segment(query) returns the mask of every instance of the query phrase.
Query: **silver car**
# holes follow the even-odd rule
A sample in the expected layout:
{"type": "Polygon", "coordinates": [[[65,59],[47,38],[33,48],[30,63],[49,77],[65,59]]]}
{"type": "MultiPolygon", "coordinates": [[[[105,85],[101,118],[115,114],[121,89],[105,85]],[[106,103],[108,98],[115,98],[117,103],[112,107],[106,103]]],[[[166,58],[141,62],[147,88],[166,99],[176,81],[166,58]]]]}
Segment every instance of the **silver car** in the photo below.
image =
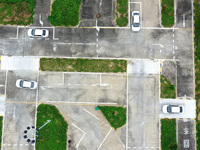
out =
{"type": "Polygon", "coordinates": [[[16,86],[19,88],[25,88],[36,89],[37,87],[37,83],[35,81],[31,81],[20,79],[19,78],[16,82],[16,86]]]}
{"type": "Polygon", "coordinates": [[[45,29],[29,29],[28,32],[28,36],[33,37],[48,37],[49,35],[49,31],[45,29]]]}
{"type": "Polygon", "coordinates": [[[138,11],[133,11],[131,14],[131,30],[134,31],[139,31],[141,27],[139,26],[141,25],[140,22],[140,12],[138,11]]]}

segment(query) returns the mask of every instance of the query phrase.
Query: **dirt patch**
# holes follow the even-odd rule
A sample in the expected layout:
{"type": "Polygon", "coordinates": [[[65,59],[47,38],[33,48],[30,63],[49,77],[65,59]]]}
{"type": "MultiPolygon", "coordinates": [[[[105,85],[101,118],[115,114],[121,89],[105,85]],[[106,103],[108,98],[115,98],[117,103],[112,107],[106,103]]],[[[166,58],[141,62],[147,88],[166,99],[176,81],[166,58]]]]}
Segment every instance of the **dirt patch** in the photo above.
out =
{"type": "Polygon", "coordinates": [[[112,61],[109,65],[109,67],[113,67],[114,65],[114,63],[112,61]]]}
{"type": "Polygon", "coordinates": [[[72,69],[74,68],[70,65],[66,68],[68,69],[72,69]]]}
{"type": "Polygon", "coordinates": [[[200,114],[198,114],[198,118],[197,118],[200,122],[200,114]]]}

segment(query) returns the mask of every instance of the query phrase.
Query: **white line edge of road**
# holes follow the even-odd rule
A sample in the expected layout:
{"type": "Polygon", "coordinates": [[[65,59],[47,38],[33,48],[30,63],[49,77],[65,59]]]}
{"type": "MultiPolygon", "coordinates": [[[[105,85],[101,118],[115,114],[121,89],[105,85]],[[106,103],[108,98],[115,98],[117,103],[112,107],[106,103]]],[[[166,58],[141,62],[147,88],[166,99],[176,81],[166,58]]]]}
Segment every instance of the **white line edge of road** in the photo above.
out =
{"type": "Polygon", "coordinates": [[[126,103],[127,107],[126,112],[126,116],[127,120],[126,125],[126,150],[128,149],[128,104],[129,106],[128,102],[128,97],[129,99],[128,94],[128,70],[127,73],[127,97],[126,101],[127,101],[126,103]]]}
{"type": "Polygon", "coordinates": [[[99,150],[104,142],[105,141],[112,130],[111,126],[110,129],[106,136],[103,140],[101,144],[100,145],[97,150],[99,150]]]}
{"type": "Polygon", "coordinates": [[[86,109],[84,107],[83,110],[84,110],[95,118],[100,121],[100,119],[93,114],[86,109]]]}
{"type": "Polygon", "coordinates": [[[76,125],[72,123],[72,125],[78,129],[82,132],[84,133],[80,140],[79,141],[76,146],[77,150],[78,150],[78,147],[80,143],[86,134],[86,132],[85,132],[77,126],[76,125]]]}
{"type": "Polygon", "coordinates": [[[76,104],[96,104],[109,105],[107,104],[113,105],[117,105],[117,103],[105,103],[91,102],[73,102],[59,101],[46,101],[44,102],[51,103],[63,103],[76,104]]]}
{"type": "MultiPolygon", "coordinates": [[[[2,136],[1,147],[0,148],[3,150],[3,144],[4,140],[3,142],[4,134],[5,120],[5,114],[6,106],[4,110],[3,123],[2,132],[2,136]]],[[[6,101],[6,97],[7,85],[7,80],[8,70],[6,70],[6,74],[5,85],[5,92],[4,93],[5,99],[6,101]]]]}
{"type": "MultiPolygon", "coordinates": [[[[37,106],[38,104],[37,105],[38,99],[39,93],[38,95],[39,91],[38,85],[39,81],[39,72],[41,71],[38,71],[37,76],[37,83],[36,96],[35,110],[35,127],[36,129],[37,119],[37,106]]],[[[34,137],[35,139],[35,135],[34,133],[34,137]]],[[[34,149],[35,150],[35,146],[34,149]]]]}
{"type": "Polygon", "coordinates": [[[9,38],[12,39],[18,39],[19,26],[17,26],[17,34],[16,38],[9,38]]]}
{"type": "MultiPolygon", "coordinates": [[[[159,117],[159,150],[162,148],[160,148],[161,146],[161,125],[160,120],[161,122],[160,114],[159,117]]],[[[161,96],[160,97],[161,93],[160,85],[161,87],[160,82],[160,78],[161,74],[159,70],[159,82],[158,80],[159,84],[159,104],[160,106],[160,102],[161,98],[160,100],[161,96]]],[[[160,63],[161,65],[161,60],[160,63]]],[[[162,61],[162,63],[163,63],[163,62],[162,61]]]]}

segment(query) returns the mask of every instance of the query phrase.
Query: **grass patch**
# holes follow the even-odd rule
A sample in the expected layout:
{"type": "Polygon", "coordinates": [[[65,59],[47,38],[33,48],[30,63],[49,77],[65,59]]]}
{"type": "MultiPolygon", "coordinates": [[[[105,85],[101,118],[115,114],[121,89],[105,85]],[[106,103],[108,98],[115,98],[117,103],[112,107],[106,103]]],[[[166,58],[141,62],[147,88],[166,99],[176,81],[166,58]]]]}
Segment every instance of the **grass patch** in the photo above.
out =
{"type": "Polygon", "coordinates": [[[36,150],[66,150],[67,144],[67,129],[68,125],[59,111],[55,106],[51,105],[40,104],[37,109],[37,128],[41,127],[43,124],[47,122],[47,120],[51,120],[51,122],[46,125],[46,126],[39,130],[39,132],[41,135],[39,136],[39,140],[36,141],[36,150]]]}
{"type": "Polygon", "coordinates": [[[128,1],[126,0],[117,0],[116,13],[116,21],[117,25],[121,27],[126,26],[127,26],[128,22],[128,1]]]}
{"type": "Polygon", "coordinates": [[[194,40],[195,44],[195,94],[197,110],[196,125],[196,130],[197,150],[200,150],[200,118],[199,112],[200,112],[200,80],[200,1],[198,0],[194,0],[194,7],[195,7],[194,11],[195,17],[194,15],[195,24],[194,22],[195,32],[195,36],[194,40]]]}
{"type": "Polygon", "coordinates": [[[0,24],[12,24],[23,25],[27,25],[33,23],[33,19],[35,3],[35,0],[0,0],[0,24]]]}
{"type": "Polygon", "coordinates": [[[127,61],[125,60],[112,60],[94,59],[61,59],[45,58],[41,58],[40,61],[40,67],[42,71],[57,71],[76,72],[116,72],[126,72],[127,68],[127,61]]]}
{"type": "Polygon", "coordinates": [[[175,86],[170,83],[170,82],[165,76],[161,75],[160,79],[161,85],[161,98],[176,98],[175,86]]]}
{"type": "Polygon", "coordinates": [[[3,123],[3,116],[0,116],[0,148],[1,150],[1,145],[2,135],[3,123]]]}
{"type": "Polygon", "coordinates": [[[164,150],[177,150],[177,149],[178,145],[177,147],[176,134],[176,120],[174,119],[161,119],[161,149],[164,150]]]}
{"type": "Polygon", "coordinates": [[[174,0],[162,0],[161,6],[162,8],[161,12],[162,14],[162,25],[166,27],[172,27],[174,24],[174,0]]]}
{"type": "Polygon", "coordinates": [[[110,124],[115,130],[120,127],[124,125],[126,122],[126,108],[121,107],[107,106],[98,106],[100,110],[101,110],[103,114],[110,124]]]}
{"type": "Polygon", "coordinates": [[[50,17],[49,15],[49,20],[52,25],[57,26],[74,26],[78,25],[79,21],[79,12],[81,1],[82,0],[55,0],[52,5],[52,9],[50,17]]]}

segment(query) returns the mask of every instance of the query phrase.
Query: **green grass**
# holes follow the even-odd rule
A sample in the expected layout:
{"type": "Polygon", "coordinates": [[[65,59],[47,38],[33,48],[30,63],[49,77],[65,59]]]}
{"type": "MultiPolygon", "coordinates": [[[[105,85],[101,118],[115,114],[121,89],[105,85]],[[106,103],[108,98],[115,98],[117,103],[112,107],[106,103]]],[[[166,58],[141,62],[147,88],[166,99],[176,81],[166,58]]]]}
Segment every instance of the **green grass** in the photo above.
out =
{"type": "Polygon", "coordinates": [[[161,15],[162,13],[162,25],[166,27],[172,27],[174,24],[174,0],[162,0],[161,6],[162,8],[161,15]]]}
{"type": "Polygon", "coordinates": [[[3,116],[0,116],[0,148],[1,150],[1,145],[2,135],[3,123],[3,116]]]}
{"type": "Polygon", "coordinates": [[[94,59],[61,59],[45,58],[41,58],[40,61],[40,67],[42,71],[57,71],[76,72],[116,72],[126,72],[127,65],[127,61],[125,60],[112,60],[94,59]]]}
{"type": "Polygon", "coordinates": [[[116,11],[117,11],[116,14],[116,21],[117,25],[121,27],[126,26],[127,26],[128,22],[128,1],[126,0],[117,0],[117,4],[116,11]]]}
{"type": "Polygon", "coordinates": [[[115,130],[118,128],[119,128],[124,125],[125,125],[126,121],[126,108],[121,107],[107,106],[98,106],[100,110],[101,110],[103,114],[110,124],[115,130]]]}
{"type": "Polygon", "coordinates": [[[195,32],[195,36],[194,40],[195,42],[195,86],[195,94],[197,110],[196,109],[197,113],[196,124],[196,128],[197,150],[200,150],[200,121],[198,116],[200,111],[200,79],[200,0],[198,3],[198,0],[194,0],[194,7],[195,7],[194,11],[195,17],[194,15],[195,24],[194,22],[195,32]]]}
{"type": "Polygon", "coordinates": [[[161,75],[160,79],[161,85],[161,98],[176,98],[175,86],[170,83],[170,82],[165,76],[161,75]]]}
{"type": "Polygon", "coordinates": [[[51,105],[40,104],[37,109],[37,128],[41,127],[43,124],[47,122],[47,120],[51,120],[51,122],[49,123],[41,129],[40,128],[39,132],[41,135],[39,136],[39,140],[36,141],[36,150],[66,150],[67,144],[67,129],[68,125],[59,111],[55,106],[51,105]]]}
{"type": "Polygon", "coordinates": [[[0,0],[0,24],[12,24],[23,25],[27,25],[33,23],[33,19],[35,3],[35,0],[0,0]]]}
{"type": "Polygon", "coordinates": [[[52,25],[57,26],[74,26],[78,25],[79,21],[79,12],[81,1],[82,0],[55,0],[52,5],[52,9],[50,17],[49,15],[49,20],[52,25]]]}
{"type": "Polygon", "coordinates": [[[176,120],[174,119],[161,119],[161,149],[164,150],[176,150],[177,148],[176,133],[176,120]]]}

